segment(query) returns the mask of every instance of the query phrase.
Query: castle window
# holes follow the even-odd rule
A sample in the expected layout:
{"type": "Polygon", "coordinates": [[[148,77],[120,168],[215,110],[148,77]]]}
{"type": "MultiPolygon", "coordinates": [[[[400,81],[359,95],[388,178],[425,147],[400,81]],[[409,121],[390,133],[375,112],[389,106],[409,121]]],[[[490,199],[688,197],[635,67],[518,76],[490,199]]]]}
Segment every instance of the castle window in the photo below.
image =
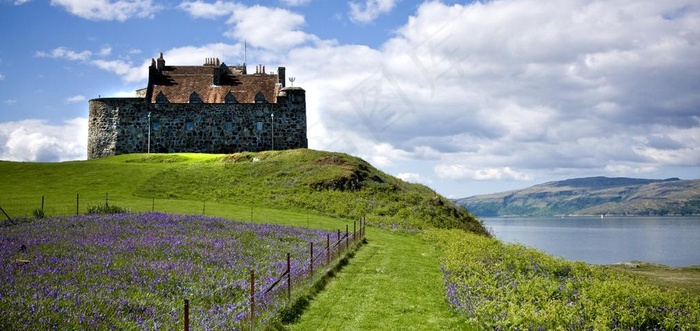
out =
{"type": "Polygon", "coordinates": [[[200,97],[196,92],[192,92],[189,97],[189,103],[195,104],[199,104],[203,102],[202,101],[200,97]]]}
{"type": "Polygon", "coordinates": [[[262,92],[258,92],[255,96],[255,103],[266,103],[266,101],[264,95],[263,96],[262,92]]]}
{"type": "Polygon", "coordinates": [[[233,127],[232,126],[232,122],[226,122],[225,125],[225,130],[228,131],[232,131],[233,127]]]}
{"type": "Polygon", "coordinates": [[[226,95],[224,99],[224,103],[229,104],[233,104],[238,103],[238,102],[235,97],[231,91],[229,91],[226,95]]]}
{"type": "Polygon", "coordinates": [[[256,130],[258,131],[262,131],[263,129],[263,123],[261,122],[257,122],[256,125],[256,130]]]}
{"type": "Polygon", "coordinates": [[[168,104],[169,102],[169,101],[163,93],[161,90],[156,97],[156,103],[159,104],[168,104]]]}
{"type": "Polygon", "coordinates": [[[187,121],[185,126],[187,131],[193,131],[194,129],[194,123],[191,121],[187,121]]]}

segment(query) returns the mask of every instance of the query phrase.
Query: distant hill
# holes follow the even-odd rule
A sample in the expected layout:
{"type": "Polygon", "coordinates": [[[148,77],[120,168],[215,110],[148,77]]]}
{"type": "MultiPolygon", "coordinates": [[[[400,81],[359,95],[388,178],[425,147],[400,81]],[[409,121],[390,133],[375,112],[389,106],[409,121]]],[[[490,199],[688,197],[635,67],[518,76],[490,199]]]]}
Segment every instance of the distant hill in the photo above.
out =
{"type": "Polygon", "coordinates": [[[456,204],[464,207],[477,216],[547,216],[572,215],[700,215],[700,180],[683,180],[672,178],[662,180],[630,178],[588,177],[549,182],[524,189],[484,195],[480,195],[454,200],[456,204]]]}

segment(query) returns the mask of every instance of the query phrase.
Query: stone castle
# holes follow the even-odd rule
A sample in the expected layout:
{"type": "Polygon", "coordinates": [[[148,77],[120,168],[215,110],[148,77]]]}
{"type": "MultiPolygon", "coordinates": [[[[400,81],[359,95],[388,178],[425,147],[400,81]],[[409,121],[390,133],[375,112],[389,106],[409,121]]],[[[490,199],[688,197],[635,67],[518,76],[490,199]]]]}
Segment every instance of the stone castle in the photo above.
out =
{"type": "Polygon", "coordinates": [[[305,91],[300,87],[285,87],[285,67],[279,67],[277,73],[266,73],[265,66],[257,66],[254,73],[248,74],[245,66],[228,66],[216,58],[207,58],[202,66],[166,66],[162,53],[157,60],[152,58],[147,87],[137,91],[134,98],[99,98],[89,100],[88,159],[131,153],[164,153],[187,152],[220,153],[307,148],[305,91]]]}

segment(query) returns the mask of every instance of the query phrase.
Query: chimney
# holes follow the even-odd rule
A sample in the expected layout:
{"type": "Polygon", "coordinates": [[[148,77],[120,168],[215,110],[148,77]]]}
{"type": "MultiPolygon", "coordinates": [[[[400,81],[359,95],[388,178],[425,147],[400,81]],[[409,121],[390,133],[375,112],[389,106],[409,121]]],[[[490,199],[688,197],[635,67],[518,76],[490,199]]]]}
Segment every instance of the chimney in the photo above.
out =
{"type": "Polygon", "coordinates": [[[156,68],[161,75],[163,71],[165,66],[165,61],[163,57],[163,53],[161,51],[159,58],[157,59],[157,63],[156,68]]]}
{"type": "Polygon", "coordinates": [[[285,80],[286,82],[286,67],[278,67],[278,82],[282,85],[280,86],[285,87],[286,85],[285,80]]]}

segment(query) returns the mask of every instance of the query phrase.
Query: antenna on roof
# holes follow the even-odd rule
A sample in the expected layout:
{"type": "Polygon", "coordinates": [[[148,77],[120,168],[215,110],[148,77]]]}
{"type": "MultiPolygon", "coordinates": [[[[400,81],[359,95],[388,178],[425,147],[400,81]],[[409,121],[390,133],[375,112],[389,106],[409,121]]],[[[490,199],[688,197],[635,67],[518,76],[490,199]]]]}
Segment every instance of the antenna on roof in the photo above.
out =
{"type": "Polygon", "coordinates": [[[247,40],[244,39],[244,61],[243,65],[245,66],[247,62],[247,40]]]}
{"type": "Polygon", "coordinates": [[[291,83],[292,88],[294,85],[293,86],[295,79],[295,77],[289,77],[289,80],[291,83]]]}

